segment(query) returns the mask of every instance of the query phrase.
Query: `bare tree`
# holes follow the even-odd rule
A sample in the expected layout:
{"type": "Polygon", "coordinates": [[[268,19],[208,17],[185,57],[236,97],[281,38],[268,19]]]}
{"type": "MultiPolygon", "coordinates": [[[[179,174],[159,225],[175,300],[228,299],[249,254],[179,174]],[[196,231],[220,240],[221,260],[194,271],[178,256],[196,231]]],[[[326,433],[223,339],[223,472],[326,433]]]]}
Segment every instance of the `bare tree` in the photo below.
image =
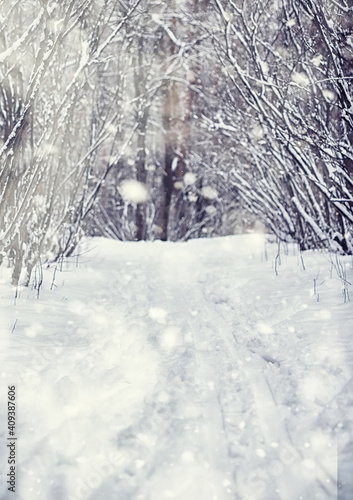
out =
{"type": "Polygon", "coordinates": [[[60,254],[72,252],[80,236],[82,218],[84,210],[84,201],[87,197],[89,167],[95,151],[112,133],[110,129],[92,136],[92,106],[97,68],[102,62],[104,51],[115,39],[135,10],[139,2],[135,2],[124,12],[118,11],[116,2],[94,2],[90,0],[46,3],[34,0],[24,5],[19,2],[3,2],[7,29],[2,30],[0,59],[2,63],[0,76],[1,82],[0,122],[1,134],[0,210],[1,216],[1,260],[5,259],[14,267],[13,284],[18,285],[23,267],[27,270],[22,282],[28,283],[33,266],[42,258],[51,259],[60,254]],[[118,21],[110,32],[91,32],[87,26],[87,15],[89,11],[106,11],[110,8],[115,10],[118,21]]]}
{"type": "Polygon", "coordinates": [[[233,117],[228,112],[228,122],[214,121],[218,129],[238,131],[237,117],[241,112],[248,129],[245,147],[249,165],[256,174],[251,178],[250,170],[238,168],[234,171],[234,183],[251,209],[257,211],[264,221],[283,236],[290,235],[299,241],[302,247],[325,246],[351,252],[350,228],[353,221],[352,206],[352,121],[350,108],[352,97],[348,82],[351,77],[347,62],[353,58],[349,37],[349,22],[342,23],[342,8],[351,11],[351,7],[320,1],[315,3],[290,0],[281,3],[258,0],[249,5],[245,2],[225,2],[215,0],[214,5],[221,21],[218,32],[212,34],[220,63],[231,85],[228,94],[228,109],[233,109],[233,117]],[[289,221],[300,221],[294,227],[289,221]],[[342,40],[342,28],[346,38],[342,40]]]}

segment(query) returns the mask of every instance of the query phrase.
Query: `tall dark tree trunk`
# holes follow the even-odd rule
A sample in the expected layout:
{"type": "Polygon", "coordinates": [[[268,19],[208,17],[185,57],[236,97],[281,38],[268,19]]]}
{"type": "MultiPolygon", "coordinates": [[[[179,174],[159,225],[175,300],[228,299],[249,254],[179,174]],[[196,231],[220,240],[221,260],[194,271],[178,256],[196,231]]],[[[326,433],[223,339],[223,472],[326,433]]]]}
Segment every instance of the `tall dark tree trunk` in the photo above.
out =
{"type": "MultiPolygon", "coordinates": [[[[182,182],[186,169],[186,165],[191,128],[190,119],[191,121],[192,91],[187,86],[188,83],[192,83],[192,73],[185,67],[176,71],[175,76],[185,81],[185,85],[172,79],[165,85],[165,100],[163,122],[165,136],[164,175],[162,184],[163,188],[159,220],[160,232],[160,239],[165,241],[169,238],[168,229],[172,199],[175,192],[175,182],[182,182]]],[[[188,34],[174,16],[172,22],[171,30],[172,29],[176,39],[182,40],[187,38],[188,34]]],[[[171,57],[176,55],[180,49],[169,36],[165,43],[166,48],[165,53],[171,57]]],[[[174,0],[172,5],[175,9],[174,0]]]]}

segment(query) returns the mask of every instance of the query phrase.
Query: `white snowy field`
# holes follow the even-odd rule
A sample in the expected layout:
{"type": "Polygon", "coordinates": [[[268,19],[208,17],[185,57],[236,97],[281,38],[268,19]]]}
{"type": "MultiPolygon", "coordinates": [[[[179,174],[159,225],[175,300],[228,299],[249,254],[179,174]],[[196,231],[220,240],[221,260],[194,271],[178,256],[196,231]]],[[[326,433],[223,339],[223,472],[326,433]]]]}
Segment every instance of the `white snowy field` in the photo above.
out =
{"type": "Polygon", "coordinates": [[[9,271],[0,267],[0,387],[0,499],[30,500],[294,500],[333,499],[348,500],[353,498],[353,303],[343,298],[353,288],[341,278],[353,283],[352,259],[316,252],[304,252],[303,263],[295,245],[281,250],[281,265],[275,260],[277,245],[266,244],[263,235],[250,235],[175,243],[130,243],[96,239],[86,242],[88,252],[57,269],[53,288],[54,265],[44,271],[44,283],[38,299],[36,289],[21,289],[15,301],[15,291],[9,284],[9,271]],[[9,492],[6,484],[8,469],[7,386],[16,385],[16,493],[9,492]]]}

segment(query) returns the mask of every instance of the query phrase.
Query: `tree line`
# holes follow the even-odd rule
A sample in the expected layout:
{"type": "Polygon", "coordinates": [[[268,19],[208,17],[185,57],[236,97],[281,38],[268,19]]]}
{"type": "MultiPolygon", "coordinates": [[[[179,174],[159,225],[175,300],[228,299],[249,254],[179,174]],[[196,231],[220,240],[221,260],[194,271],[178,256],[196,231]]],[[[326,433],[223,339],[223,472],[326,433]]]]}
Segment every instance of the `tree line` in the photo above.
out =
{"type": "Polygon", "coordinates": [[[255,0],[251,3],[244,0],[101,0],[27,1],[1,0],[0,41],[0,261],[13,267],[13,284],[28,284],[35,265],[72,254],[82,234],[102,235],[123,240],[179,240],[232,233],[258,219],[281,240],[296,240],[302,249],[321,248],[352,254],[353,194],[353,101],[353,7],[350,0],[255,0]]]}

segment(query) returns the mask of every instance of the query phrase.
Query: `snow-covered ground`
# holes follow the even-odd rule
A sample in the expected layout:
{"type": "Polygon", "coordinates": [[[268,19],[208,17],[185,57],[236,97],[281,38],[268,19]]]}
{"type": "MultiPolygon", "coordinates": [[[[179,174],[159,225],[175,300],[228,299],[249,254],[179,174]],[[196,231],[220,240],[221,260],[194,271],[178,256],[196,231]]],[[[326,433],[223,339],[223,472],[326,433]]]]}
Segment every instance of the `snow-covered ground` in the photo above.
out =
{"type": "Polygon", "coordinates": [[[302,259],[295,246],[281,249],[281,263],[276,259],[277,245],[267,243],[261,234],[176,243],[127,243],[97,239],[86,242],[86,252],[57,269],[52,287],[55,265],[44,271],[43,290],[20,289],[17,298],[9,283],[9,272],[1,267],[0,295],[1,327],[0,333],[1,389],[0,421],[1,499],[42,500],[275,500],[352,499],[353,492],[353,313],[352,302],[345,301],[341,289],[353,290],[341,277],[353,283],[352,259],[331,257],[328,253],[305,252],[302,259]],[[7,386],[16,384],[17,452],[17,493],[7,491],[7,386]]]}

